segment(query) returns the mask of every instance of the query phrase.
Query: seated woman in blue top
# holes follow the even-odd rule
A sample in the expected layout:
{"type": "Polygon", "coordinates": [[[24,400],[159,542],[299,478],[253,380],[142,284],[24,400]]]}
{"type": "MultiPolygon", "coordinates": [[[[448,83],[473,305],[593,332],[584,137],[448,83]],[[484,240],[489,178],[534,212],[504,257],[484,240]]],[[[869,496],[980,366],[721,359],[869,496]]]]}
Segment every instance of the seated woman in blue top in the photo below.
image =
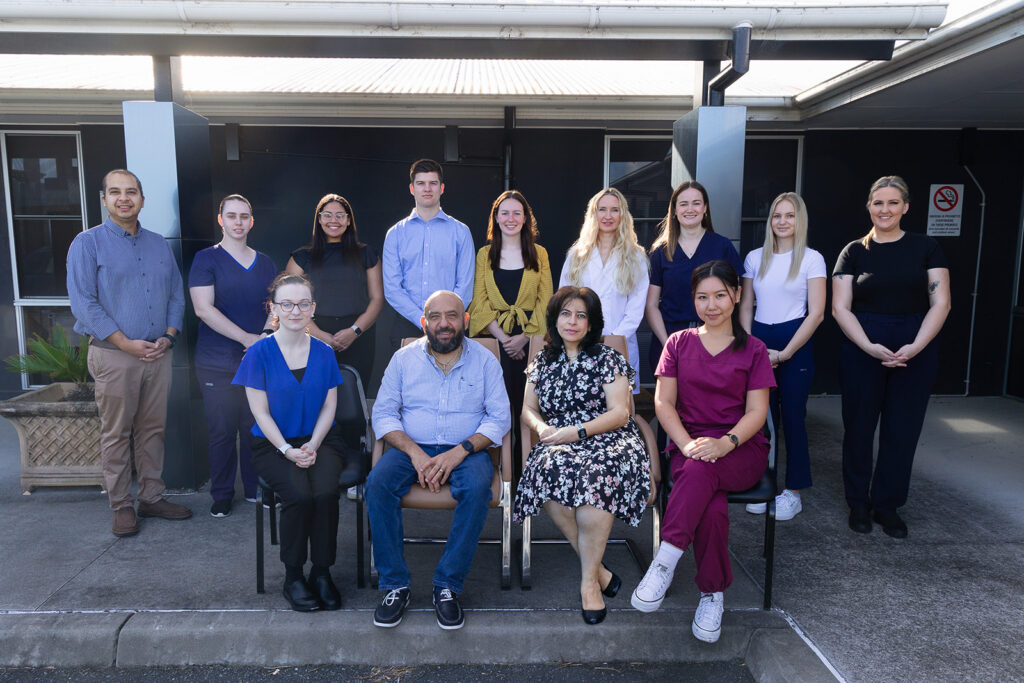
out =
{"type": "Polygon", "coordinates": [[[279,318],[279,328],[274,334],[253,344],[246,352],[233,383],[243,385],[256,423],[253,429],[253,465],[281,499],[281,557],[286,569],[284,595],[295,611],[339,610],[341,597],[328,572],[335,560],[339,509],[339,475],[342,469],[344,446],[333,432],[338,386],[343,382],[331,347],[306,333],[315,309],[312,286],[305,277],[281,273],[270,286],[271,312],[279,318]],[[302,571],[307,558],[307,543],[313,564],[308,583],[302,571]]]}
{"type": "Polygon", "coordinates": [[[270,329],[264,294],[278,272],[270,257],[247,246],[247,238],[254,221],[251,204],[243,195],[231,194],[221,201],[217,217],[224,236],[219,243],[196,253],[189,275],[189,291],[196,314],[200,319],[195,355],[195,369],[201,393],[209,432],[210,493],[212,498],[211,515],[220,518],[230,515],[235,489],[236,469],[240,469],[245,499],[256,501],[257,476],[251,462],[250,440],[246,434],[254,424],[243,389],[231,383],[246,349],[270,329]],[[236,451],[239,433],[242,437],[236,451]]]}
{"type": "Polygon", "coordinates": [[[671,196],[667,213],[661,224],[661,231],[650,250],[650,280],[645,309],[646,319],[653,333],[649,349],[650,368],[657,368],[663,347],[669,336],[678,330],[700,326],[702,322],[696,312],[691,295],[691,280],[693,272],[698,266],[714,260],[725,260],[739,273],[743,273],[743,264],[731,240],[713,231],[708,191],[698,181],[685,181],[675,188],[671,196]]]}

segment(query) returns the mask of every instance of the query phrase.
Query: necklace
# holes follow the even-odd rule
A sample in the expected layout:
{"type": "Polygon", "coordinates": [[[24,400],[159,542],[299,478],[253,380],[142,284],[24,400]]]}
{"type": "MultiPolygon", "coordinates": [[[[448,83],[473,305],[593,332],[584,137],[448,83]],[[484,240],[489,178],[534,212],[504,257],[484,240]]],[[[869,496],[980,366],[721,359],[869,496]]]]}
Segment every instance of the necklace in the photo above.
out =
{"type": "Polygon", "coordinates": [[[460,346],[456,355],[447,362],[442,362],[433,350],[430,351],[436,362],[446,376],[454,364],[456,362],[461,358],[462,352],[462,346],[460,346]]]}

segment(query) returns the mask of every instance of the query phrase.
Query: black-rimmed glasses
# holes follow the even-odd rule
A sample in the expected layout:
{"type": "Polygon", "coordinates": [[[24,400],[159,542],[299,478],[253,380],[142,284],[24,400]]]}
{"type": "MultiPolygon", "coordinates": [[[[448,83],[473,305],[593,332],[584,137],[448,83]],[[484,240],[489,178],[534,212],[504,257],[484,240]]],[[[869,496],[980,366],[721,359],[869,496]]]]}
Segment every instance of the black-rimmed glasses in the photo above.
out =
{"type": "Polygon", "coordinates": [[[286,313],[290,313],[296,305],[301,312],[308,312],[314,303],[310,300],[303,300],[296,302],[285,300],[278,302],[273,302],[277,305],[286,313]]]}

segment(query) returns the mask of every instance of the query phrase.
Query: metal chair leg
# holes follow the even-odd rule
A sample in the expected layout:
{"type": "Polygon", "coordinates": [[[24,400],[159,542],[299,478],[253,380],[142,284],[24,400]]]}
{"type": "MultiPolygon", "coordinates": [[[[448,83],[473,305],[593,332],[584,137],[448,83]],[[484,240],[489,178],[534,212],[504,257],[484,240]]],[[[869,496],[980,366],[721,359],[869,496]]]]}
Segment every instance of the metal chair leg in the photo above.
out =
{"type": "Polygon", "coordinates": [[[265,592],[264,573],[264,547],[263,524],[263,504],[262,506],[263,494],[262,489],[258,489],[257,495],[256,508],[256,589],[258,594],[262,594],[265,592]]]}
{"type": "Polygon", "coordinates": [[[502,499],[501,503],[502,513],[502,529],[501,550],[502,554],[501,567],[501,589],[508,590],[511,586],[511,487],[510,482],[503,482],[502,487],[502,499]]]}
{"type": "Polygon", "coordinates": [[[532,517],[525,517],[523,521],[522,530],[521,561],[521,590],[529,590],[532,588],[531,565],[531,537],[532,517]]]}
{"type": "Polygon", "coordinates": [[[366,584],[365,575],[363,520],[363,488],[361,483],[357,488],[356,513],[357,578],[357,584],[358,588],[364,588],[366,584]]]}
{"type": "Polygon", "coordinates": [[[776,515],[776,508],[774,498],[768,504],[766,524],[765,563],[765,569],[764,598],[763,607],[766,611],[771,608],[772,587],[774,555],[774,546],[776,515]]]}
{"type": "Polygon", "coordinates": [[[660,540],[661,514],[658,505],[656,504],[651,506],[652,514],[652,561],[657,555],[660,548],[660,540]]]}
{"type": "Polygon", "coordinates": [[[269,503],[268,505],[269,515],[270,535],[271,545],[279,545],[278,535],[277,512],[277,497],[275,492],[271,489],[267,489],[264,494],[269,494],[269,503]]]}

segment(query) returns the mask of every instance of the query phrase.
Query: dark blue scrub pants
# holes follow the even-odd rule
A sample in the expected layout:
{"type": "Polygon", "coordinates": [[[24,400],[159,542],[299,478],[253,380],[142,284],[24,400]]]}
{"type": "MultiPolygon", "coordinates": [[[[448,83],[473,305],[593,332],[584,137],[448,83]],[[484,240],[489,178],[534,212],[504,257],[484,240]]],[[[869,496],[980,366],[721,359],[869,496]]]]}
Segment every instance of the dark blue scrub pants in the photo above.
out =
{"type": "Polygon", "coordinates": [[[243,386],[230,384],[234,376],[234,371],[228,373],[197,367],[196,374],[200,386],[209,433],[209,448],[208,452],[211,484],[211,495],[214,501],[233,499],[236,467],[240,466],[245,498],[256,498],[258,476],[252,464],[251,437],[250,430],[254,423],[243,386]],[[240,442],[241,450],[236,450],[236,440],[240,442]]]}
{"type": "MultiPolygon", "coordinates": [[[[812,486],[808,440],[805,422],[807,401],[814,372],[813,343],[812,338],[790,358],[774,369],[777,386],[770,394],[770,406],[778,444],[778,433],[781,428],[786,450],[786,489],[799,490],[812,486]]],[[[803,322],[804,317],[776,324],[766,324],[753,321],[751,334],[762,341],[770,349],[782,351],[803,322]]]]}
{"type": "MultiPolygon", "coordinates": [[[[846,500],[851,507],[869,506],[878,511],[894,511],[906,503],[913,460],[931,392],[938,371],[938,348],[935,339],[904,367],[888,368],[844,337],[840,354],[840,375],[842,386],[842,408],[844,427],[843,454],[843,471],[846,500]],[[872,473],[874,434],[880,423],[878,456],[872,473]]],[[[914,340],[924,318],[924,313],[902,315],[857,313],[856,316],[868,338],[894,351],[914,340]]]]}

